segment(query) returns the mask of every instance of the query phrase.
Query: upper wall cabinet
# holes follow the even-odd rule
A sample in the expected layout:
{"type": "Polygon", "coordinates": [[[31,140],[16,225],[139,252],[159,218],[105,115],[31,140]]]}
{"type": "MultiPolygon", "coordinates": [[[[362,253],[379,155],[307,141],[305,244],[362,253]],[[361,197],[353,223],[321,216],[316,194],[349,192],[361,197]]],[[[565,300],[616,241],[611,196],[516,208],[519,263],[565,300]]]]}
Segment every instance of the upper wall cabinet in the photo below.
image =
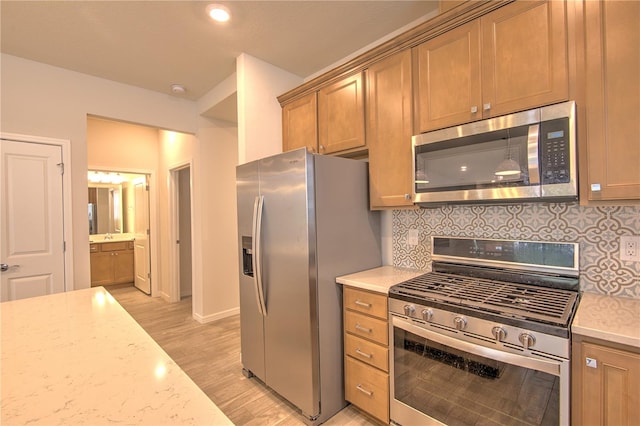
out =
{"type": "Polygon", "coordinates": [[[640,200],[640,26],[640,1],[585,1],[584,5],[585,59],[585,114],[580,129],[585,130],[586,147],[587,177],[581,195],[589,200],[640,200]]]}
{"type": "Polygon", "coordinates": [[[414,48],[415,86],[415,121],[418,133],[471,121],[483,117],[479,107],[482,101],[481,87],[480,40],[480,21],[476,20],[445,33],[414,48]]]}
{"type": "Polygon", "coordinates": [[[412,128],[411,89],[411,51],[407,49],[374,64],[367,71],[367,128],[367,140],[369,160],[370,205],[372,209],[394,208],[412,206],[412,148],[411,144],[412,128]]]}
{"type": "Polygon", "coordinates": [[[547,104],[567,100],[569,96],[568,72],[567,32],[565,3],[557,1],[541,2],[523,1],[511,3],[470,22],[427,41],[414,48],[415,90],[415,131],[419,133],[547,104]]]}
{"type": "Polygon", "coordinates": [[[359,72],[355,74],[342,79],[328,86],[321,88],[318,92],[318,127],[319,153],[324,154],[329,154],[350,150],[362,149],[366,146],[365,135],[365,118],[363,73],[359,72]]]}
{"type": "Polygon", "coordinates": [[[306,146],[308,150],[313,153],[318,153],[317,120],[317,96],[315,92],[307,95],[282,107],[283,133],[283,152],[294,150],[306,146]]]}

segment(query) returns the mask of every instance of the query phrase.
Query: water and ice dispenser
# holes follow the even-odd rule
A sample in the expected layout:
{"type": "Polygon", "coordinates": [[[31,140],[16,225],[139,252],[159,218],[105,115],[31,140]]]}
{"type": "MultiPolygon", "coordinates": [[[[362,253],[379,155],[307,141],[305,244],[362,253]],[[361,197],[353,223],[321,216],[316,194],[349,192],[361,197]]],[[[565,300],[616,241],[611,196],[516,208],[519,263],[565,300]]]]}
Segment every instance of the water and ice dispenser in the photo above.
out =
{"type": "Polygon", "coordinates": [[[243,274],[248,276],[253,277],[253,267],[252,256],[253,258],[252,249],[252,237],[242,236],[242,256],[243,270],[243,274]]]}

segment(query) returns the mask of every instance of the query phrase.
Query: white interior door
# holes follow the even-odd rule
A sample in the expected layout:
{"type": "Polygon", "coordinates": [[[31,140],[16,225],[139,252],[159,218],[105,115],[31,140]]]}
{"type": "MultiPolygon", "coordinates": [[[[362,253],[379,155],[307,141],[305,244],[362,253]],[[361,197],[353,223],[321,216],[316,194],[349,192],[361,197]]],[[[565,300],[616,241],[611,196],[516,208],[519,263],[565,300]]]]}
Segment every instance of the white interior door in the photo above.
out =
{"type": "Polygon", "coordinates": [[[0,301],[7,301],[61,292],[65,291],[63,191],[62,164],[62,147],[43,144],[2,140],[0,169],[1,195],[0,263],[2,263],[0,301]]]}
{"type": "Polygon", "coordinates": [[[188,167],[178,171],[178,210],[179,234],[178,238],[179,244],[179,266],[180,288],[180,298],[192,296],[192,277],[191,226],[191,208],[190,179],[190,168],[188,167]]]}
{"type": "Polygon", "coordinates": [[[136,287],[147,294],[151,294],[150,261],[149,234],[149,192],[146,175],[143,181],[136,182],[134,186],[135,222],[135,232],[134,255],[135,285],[136,287]]]}

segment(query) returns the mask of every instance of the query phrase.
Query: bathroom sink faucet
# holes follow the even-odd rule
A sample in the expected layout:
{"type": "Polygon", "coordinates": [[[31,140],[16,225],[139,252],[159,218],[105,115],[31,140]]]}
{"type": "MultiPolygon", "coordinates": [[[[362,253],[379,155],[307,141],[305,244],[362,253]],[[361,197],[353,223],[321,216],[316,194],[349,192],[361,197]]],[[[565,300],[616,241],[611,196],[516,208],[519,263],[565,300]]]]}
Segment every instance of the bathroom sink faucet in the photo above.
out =
{"type": "Polygon", "coordinates": [[[113,237],[111,233],[107,233],[105,236],[105,240],[109,240],[113,239],[113,237]]]}

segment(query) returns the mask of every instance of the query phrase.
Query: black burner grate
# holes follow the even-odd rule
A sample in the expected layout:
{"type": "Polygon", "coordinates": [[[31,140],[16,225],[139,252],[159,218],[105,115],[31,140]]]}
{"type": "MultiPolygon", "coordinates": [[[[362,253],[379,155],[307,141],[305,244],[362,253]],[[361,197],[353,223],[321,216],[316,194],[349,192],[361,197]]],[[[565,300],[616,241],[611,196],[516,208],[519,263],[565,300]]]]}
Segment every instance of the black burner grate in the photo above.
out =
{"type": "Polygon", "coordinates": [[[578,294],[574,291],[523,284],[505,282],[482,278],[469,277],[436,272],[431,272],[399,284],[393,287],[395,293],[401,294],[419,299],[450,303],[496,313],[503,315],[565,326],[567,326],[578,294]]]}

